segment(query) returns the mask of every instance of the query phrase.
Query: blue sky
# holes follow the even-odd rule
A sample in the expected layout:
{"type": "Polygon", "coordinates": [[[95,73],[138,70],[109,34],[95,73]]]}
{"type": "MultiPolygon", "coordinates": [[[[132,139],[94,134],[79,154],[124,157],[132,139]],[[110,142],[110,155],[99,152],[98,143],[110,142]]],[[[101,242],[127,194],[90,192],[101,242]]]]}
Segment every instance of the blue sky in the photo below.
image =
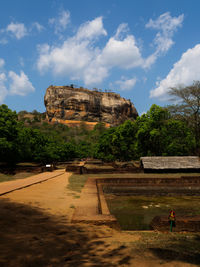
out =
{"type": "Polygon", "coordinates": [[[35,109],[41,112],[45,111],[43,101],[46,88],[50,85],[66,85],[73,84],[91,89],[96,88],[111,90],[132,101],[140,114],[147,111],[153,103],[163,106],[169,103],[167,92],[170,87],[191,84],[196,80],[200,80],[200,18],[199,14],[200,6],[200,0],[167,0],[56,0],[2,0],[0,6],[0,104],[5,103],[12,109],[17,111],[24,110],[31,111],[35,109]]]}

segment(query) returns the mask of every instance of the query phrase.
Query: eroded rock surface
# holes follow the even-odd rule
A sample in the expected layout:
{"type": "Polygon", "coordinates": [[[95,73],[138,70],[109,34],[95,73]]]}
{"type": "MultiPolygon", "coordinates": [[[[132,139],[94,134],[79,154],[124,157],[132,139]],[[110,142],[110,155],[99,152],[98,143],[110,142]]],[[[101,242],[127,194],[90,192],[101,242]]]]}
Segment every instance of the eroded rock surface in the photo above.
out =
{"type": "Polygon", "coordinates": [[[105,92],[93,91],[83,88],[74,88],[70,86],[51,86],[47,88],[46,93],[44,99],[45,107],[46,105],[47,118],[50,122],[53,121],[63,122],[74,121],[97,122],[102,122],[106,123],[110,125],[116,125],[121,123],[127,119],[135,119],[138,115],[137,111],[131,101],[123,98],[118,94],[110,92],[105,92]]]}

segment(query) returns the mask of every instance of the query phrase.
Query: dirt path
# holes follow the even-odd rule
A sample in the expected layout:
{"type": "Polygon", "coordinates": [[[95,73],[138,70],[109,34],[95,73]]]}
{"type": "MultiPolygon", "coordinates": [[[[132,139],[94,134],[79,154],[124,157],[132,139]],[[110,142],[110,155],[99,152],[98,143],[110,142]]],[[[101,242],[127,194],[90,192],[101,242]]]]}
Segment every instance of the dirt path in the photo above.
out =
{"type": "Polygon", "coordinates": [[[44,182],[35,184],[30,186],[1,196],[2,199],[8,199],[13,202],[16,202],[22,204],[29,205],[34,208],[38,208],[51,215],[55,216],[59,216],[59,221],[62,217],[62,222],[69,222],[74,211],[74,208],[78,199],[75,198],[75,194],[67,189],[68,181],[69,176],[70,177],[71,173],[64,172],[63,174],[51,179],[44,182]]]}
{"type": "MultiPolygon", "coordinates": [[[[177,254],[172,250],[160,249],[160,244],[156,247],[149,249],[145,249],[146,243],[140,243],[144,235],[137,232],[119,232],[108,227],[91,225],[77,224],[71,224],[70,221],[75,207],[80,200],[78,194],[67,188],[70,173],[63,173],[63,174],[44,182],[19,190],[9,193],[0,197],[0,266],[3,267],[15,266],[19,267],[28,266],[68,266],[72,267],[87,266],[116,266],[161,266],[165,267],[200,266],[191,262],[200,263],[200,254],[194,252],[193,258],[177,254]]],[[[188,245],[192,246],[194,240],[188,238],[188,245]]]]}
{"type": "Polygon", "coordinates": [[[65,172],[64,168],[63,170],[57,170],[53,172],[45,172],[35,175],[32,176],[25,179],[20,179],[12,181],[2,182],[0,184],[0,195],[3,195],[16,190],[24,188],[30,186],[34,184],[37,184],[48,180],[58,176],[64,173],[65,172]]]}

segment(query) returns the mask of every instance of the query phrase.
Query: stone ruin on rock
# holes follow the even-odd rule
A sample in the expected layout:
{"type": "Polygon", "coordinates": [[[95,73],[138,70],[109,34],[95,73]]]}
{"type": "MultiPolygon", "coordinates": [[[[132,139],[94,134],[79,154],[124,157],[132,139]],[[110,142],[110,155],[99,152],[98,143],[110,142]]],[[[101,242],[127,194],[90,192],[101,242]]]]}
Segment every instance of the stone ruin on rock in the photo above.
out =
{"type": "Polygon", "coordinates": [[[75,88],[72,86],[51,86],[47,88],[45,96],[44,101],[46,108],[47,120],[50,122],[57,122],[66,124],[70,126],[80,124],[82,120],[89,126],[93,127],[96,123],[100,122],[104,122],[107,127],[117,125],[123,122],[128,119],[134,120],[138,115],[137,111],[131,101],[121,97],[120,95],[112,92],[101,92],[97,90],[93,91],[83,88],[75,88]]]}

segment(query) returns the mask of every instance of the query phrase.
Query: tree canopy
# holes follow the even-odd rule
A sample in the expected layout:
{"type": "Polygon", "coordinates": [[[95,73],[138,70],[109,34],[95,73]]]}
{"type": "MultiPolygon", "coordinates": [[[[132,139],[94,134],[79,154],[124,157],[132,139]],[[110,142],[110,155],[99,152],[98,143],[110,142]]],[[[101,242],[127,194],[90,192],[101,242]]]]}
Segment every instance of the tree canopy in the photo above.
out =
{"type": "Polygon", "coordinates": [[[142,156],[164,156],[187,155],[192,154],[195,146],[194,135],[188,126],[182,121],[174,120],[167,109],[153,104],[149,111],[136,119],[136,121],[127,121],[115,128],[112,128],[107,131],[101,136],[97,145],[97,156],[106,160],[126,160],[137,159],[142,156]]]}
{"type": "Polygon", "coordinates": [[[200,81],[196,81],[191,85],[186,87],[182,86],[170,88],[169,93],[172,97],[172,100],[178,102],[174,105],[168,106],[168,109],[173,116],[175,118],[186,122],[189,127],[191,127],[195,134],[196,148],[198,151],[200,148],[200,81]]]}
{"type": "Polygon", "coordinates": [[[14,164],[20,161],[27,162],[27,161],[47,163],[70,160],[76,158],[84,158],[91,157],[100,158],[107,161],[112,161],[116,160],[127,161],[140,158],[142,156],[163,156],[190,155],[194,154],[195,148],[195,133],[185,121],[173,117],[167,108],[163,108],[154,104],[147,113],[137,117],[135,121],[128,120],[116,127],[112,127],[107,129],[103,123],[97,124],[94,129],[89,131],[85,126],[83,121],[79,128],[70,128],[61,124],[52,125],[45,122],[38,123],[33,120],[30,124],[18,121],[17,113],[9,109],[5,104],[0,107],[0,162],[6,162],[10,164],[14,164]]]}
{"type": "Polygon", "coordinates": [[[5,161],[5,160],[10,164],[12,164],[18,157],[18,139],[19,129],[20,125],[17,119],[17,113],[13,111],[12,111],[5,105],[1,105],[0,108],[0,161],[5,161]]]}

